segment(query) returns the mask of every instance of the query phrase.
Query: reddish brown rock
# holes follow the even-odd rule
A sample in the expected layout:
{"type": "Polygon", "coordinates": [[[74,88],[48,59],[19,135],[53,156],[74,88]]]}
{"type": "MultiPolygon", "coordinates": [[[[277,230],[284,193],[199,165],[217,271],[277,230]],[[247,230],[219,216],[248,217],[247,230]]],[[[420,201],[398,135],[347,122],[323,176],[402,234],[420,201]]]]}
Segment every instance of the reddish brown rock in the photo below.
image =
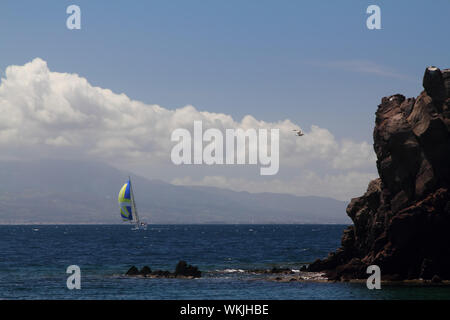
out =
{"type": "Polygon", "coordinates": [[[434,67],[428,67],[425,72],[423,82],[425,90],[416,98],[406,98],[399,94],[383,98],[376,113],[374,133],[374,148],[377,158],[377,168],[380,178],[371,181],[365,194],[361,197],[352,199],[347,208],[347,213],[354,223],[344,231],[340,248],[322,260],[317,260],[308,267],[308,271],[326,271],[330,279],[339,280],[368,277],[365,271],[368,265],[375,264],[381,268],[382,278],[392,280],[423,278],[430,279],[435,275],[441,279],[450,279],[450,69],[440,70],[434,67]]]}
{"type": "Polygon", "coordinates": [[[450,97],[450,69],[445,69],[441,71],[443,72],[442,73],[444,84],[444,85],[446,92],[446,96],[449,97],[450,97]]]}

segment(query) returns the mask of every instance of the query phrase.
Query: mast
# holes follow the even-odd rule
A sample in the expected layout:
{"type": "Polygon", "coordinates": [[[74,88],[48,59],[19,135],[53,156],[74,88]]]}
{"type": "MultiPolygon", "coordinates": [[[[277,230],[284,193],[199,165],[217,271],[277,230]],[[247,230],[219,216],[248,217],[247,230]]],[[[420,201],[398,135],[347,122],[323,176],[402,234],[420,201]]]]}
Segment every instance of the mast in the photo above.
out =
{"type": "Polygon", "coordinates": [[[139,217],[137,211],[135,202],[134,197],[134,195],[131,182],[131,178],[129,176],[130,192],[132,208],[133,221],[137,226],[139,223],[139,217]]]}

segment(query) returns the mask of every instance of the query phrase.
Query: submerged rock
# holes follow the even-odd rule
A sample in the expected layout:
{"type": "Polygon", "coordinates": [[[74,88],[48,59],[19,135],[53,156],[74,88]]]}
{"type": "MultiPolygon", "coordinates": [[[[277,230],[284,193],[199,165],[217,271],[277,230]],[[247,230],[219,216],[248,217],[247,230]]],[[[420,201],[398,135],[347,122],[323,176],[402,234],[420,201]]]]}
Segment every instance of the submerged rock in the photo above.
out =
{"type": "Polygon", "coordinates": [[[247,270],[247,272],[257,274],[291,274],[295,273],[292,269],[288,268],[285,268],[273,267],[270,269],[253,269],[247,270]]]}
{"type": "Polygon", "coordinates": [[[399,94],[383,98],[376,113],[375,127],[373,135],[379,178],[371,181],[365,194],[361,197],[352,199],[346,210],[354,224],[344,231],[340,248],[322,260],[317,260],[308,266],[308,271],[327,271],[330,278],[336,279],[353,278],[367,278],[365,271],[368,265],[379,265],[383,279],[431,279],[435,274],[443,279],[450,279],[450,188],[450,69],[441,70],[435,67],[428,67],[425,72],[423,81],[424,91],[416,98],[406,98],[399,94]]]}

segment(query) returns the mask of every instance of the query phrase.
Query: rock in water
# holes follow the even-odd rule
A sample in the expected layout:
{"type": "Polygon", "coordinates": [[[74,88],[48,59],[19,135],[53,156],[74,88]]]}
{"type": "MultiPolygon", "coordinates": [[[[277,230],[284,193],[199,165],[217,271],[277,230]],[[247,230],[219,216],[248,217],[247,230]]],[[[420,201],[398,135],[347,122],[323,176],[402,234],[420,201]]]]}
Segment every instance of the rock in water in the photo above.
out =
{"type": "Polygon", "coordinates": [[[126,272],[126,275],[132,276],[137,275],[139,275],[139,269],[138,271],[137,267],[133,266],[126,272]]]}
{"type": "Polygon", "coordinates": [[[444,84],[444,85],[446,92],[446,96],[449,97],[450,97],[450,69],[445,69],[441,71],[443,72],[442,73],[444,84]]]}
{"type": "Polygon", "coordinates": [[[175,272],[175,276],[184,276],[201,277],[201,273],[198,269],[198,268],[187,264],[185,261],[179,261],[176,267],[175,272]]]}
{"type": "Polygon", "coordinates": [[[434,275],[431,280],[432,283],[441,283],[442,281],[439,276],[435,275],[434,275]]]}
{"type": "Polygon", "coordinates": [[[141,269],[140,274],[144,276],[145,276],[152,273],[152,271],[150,267],[146,266],[145,266],[141,269]]]}
{"type": "Polygon", "coordinates": [[[371,181],[365,194],[361,197],[352,199],[346,210],[354,224],[344,231],[340,248],[322,260],[317,260],[308,267],[308,271],[327,271],[333,279],[356,278],[367,278],[366,267],[373,264],[380,266],[382,278],[409,279],[423,278],[430,279],[435,275],[443,279],[450,279],[450,68],[442,71],[435,67],[428,67],[425,72],[423,81],[424,91],[416,98],[406,98],[399,94],[383,98],[378,107],[373,135],[379,178],[371,181]]]}
{"type": "Polygon", "coordinates": [[[140,272],[136,266],[132,266],[126,273],[127,276],[142,276],[148,278],[174,278],[178,277],[182,278],[186,277],[187,278],[197,278],[201,277],[201,271],[198,270],[198,268],[187,264],[185,261],[180,261],[177,265],[174,273],[166,270],[158,270],[152,271],[149,266],[144,266],[140,272]]]}
{"type": "Polygon", "coordinates": [[[431,67],[426,68],[423,79],[423,86],[428,95],[432,97],[434,100],[441,101],[445,100],[446,93],[445,90],[444,81],[442,73],[440,69],[434,66],[429,66],[431,67]]]}

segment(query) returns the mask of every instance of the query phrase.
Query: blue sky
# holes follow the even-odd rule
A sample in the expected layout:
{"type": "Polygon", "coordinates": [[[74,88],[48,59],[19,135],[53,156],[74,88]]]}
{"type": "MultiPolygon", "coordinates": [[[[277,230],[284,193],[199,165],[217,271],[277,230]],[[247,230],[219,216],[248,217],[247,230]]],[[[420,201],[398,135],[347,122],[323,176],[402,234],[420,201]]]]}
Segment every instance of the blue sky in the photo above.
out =
{"type": "Polygon", "coordinates": [[[238,120],[248,113],[268,122],[288,118],[306,128],[313,124],[328,128],[337,138],[350,138],[370,141],[376,107],[382,96],[399,93],[414,97],[421,89],[421,78],[425,66],[432,64],[442,67],[449,67],[450,42],[448,40],[450,1],[198,1],[2,1],[0,5],[0,70],[11,64],[21,65],[37,57],[44,59],[53,71],[78,73],[94,84],[148,103],[155,103],[170,109],[192,104],[199,109],[230,114],[238,120]],[[80,5],[82,12],[82,30],[72,31],[65,28],[66,8],[70,3],[80,5]],[[365,23],[367,16],[365,10],[369,4],[379,4],[382,15],[382,30],[368,30],[365,23]]]}

